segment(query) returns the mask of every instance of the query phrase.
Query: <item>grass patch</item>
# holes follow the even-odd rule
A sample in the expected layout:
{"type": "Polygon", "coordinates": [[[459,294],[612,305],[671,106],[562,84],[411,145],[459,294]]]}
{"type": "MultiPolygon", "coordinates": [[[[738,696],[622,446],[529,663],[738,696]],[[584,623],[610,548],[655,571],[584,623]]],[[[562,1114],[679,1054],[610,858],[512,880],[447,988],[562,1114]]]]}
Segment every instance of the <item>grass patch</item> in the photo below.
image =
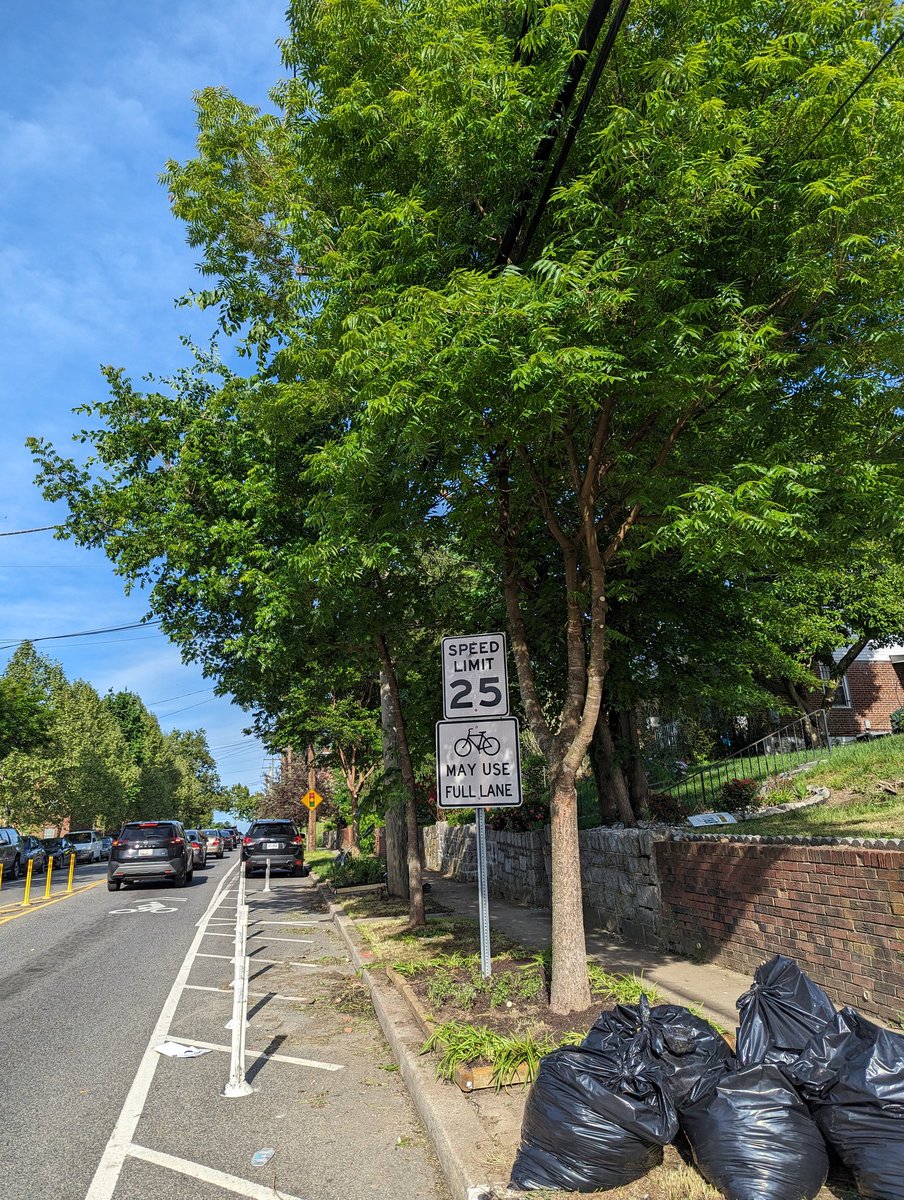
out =
{"type": "Polygon", "coordinates": [[[458,1067],[478,1063],[493,1066],[493,1080],[497,1090],[517,1079],[522,1068],[526,1068],[529,1081],[535,1078],[542,1057],[550,1052],[558,1045],[580,1043],[584,1035],[575,1030],[556,1039],[548,1035],[535,1036],[529,1033],[511,1036],[501,1035],[488,1027],[450,1020],[437,1027],[422,1047],[422,1053],[435,1052],[440,1054],[436,1069],[437,1078],[451,1079],[458,1067]]]}
{"type": "Polygon", "coordinates": [[[336,852],[332,850],[322,849],[315,849],[305,853],[305,862],[310,868],[312,872],[317,878],[322,880],[328,876],[330,865],[336,857],[336,852]]]}
{"type": "MultiPolygon", "coordinates": [[[[763,834],[772,835],[890,838],[904,837],[904,734],[842,746],[829,758],[800,777],[808,786],[829,788],[833,795],[825,805],[756,820],[749,828],[763,834]],[[888,787],[895,788],[898,794],[892,794],[888,787]]],[[[771,799],[780,800],[774,791],[771,799]]]]}

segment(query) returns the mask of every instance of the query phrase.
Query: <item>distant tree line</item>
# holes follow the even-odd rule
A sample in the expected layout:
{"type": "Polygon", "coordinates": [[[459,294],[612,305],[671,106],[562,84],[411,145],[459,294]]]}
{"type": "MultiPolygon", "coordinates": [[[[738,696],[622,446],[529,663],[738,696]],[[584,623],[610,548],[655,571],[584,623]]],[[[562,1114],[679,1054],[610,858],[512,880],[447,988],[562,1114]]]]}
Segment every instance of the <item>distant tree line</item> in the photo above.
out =
{"type": "Polygon", "coordinates": [[[59,664],[37,653],[27,641],[18,647],[0,678],[0,819],[27,831],[60,826],[68,818],[71,827],[117,828],[125,820],[174,816],[190,826],[210,824],[214,808],[230,811],[235,797],[222,785],[203,730],[162,732],[158,721],[137,694],[126,690],[101,696],[86,680],[69,680],[59,664]]]}

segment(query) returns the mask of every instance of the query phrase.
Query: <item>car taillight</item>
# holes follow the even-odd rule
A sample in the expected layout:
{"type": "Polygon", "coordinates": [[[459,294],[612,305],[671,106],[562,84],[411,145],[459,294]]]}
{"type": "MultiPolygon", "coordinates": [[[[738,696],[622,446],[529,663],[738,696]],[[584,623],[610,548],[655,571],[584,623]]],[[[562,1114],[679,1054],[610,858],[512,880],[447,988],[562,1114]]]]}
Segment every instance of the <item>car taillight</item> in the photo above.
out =
{"type": "Polygon", "coordinates": [[[253,845],[253,839],[246,835],[243,839],[243,845],[248,846],[253,845]]]}
{"type": "Polygon", "coordinates": [[[297,836],[292,839],[292,844],[297,845],[303,845],[304,840],[301,836],[297,836]]]}
{"type": "Polygon", "coordinates": [[[167,840],[167,844],[175,846],[183,845],[184,841],[181,837],[175,837],[167,840]]]}
{"type": "Polygon", "coordinates": [[[117,847],[120,843],[118,839],[114,839],[112,842],[112,847],[117,847]]]}

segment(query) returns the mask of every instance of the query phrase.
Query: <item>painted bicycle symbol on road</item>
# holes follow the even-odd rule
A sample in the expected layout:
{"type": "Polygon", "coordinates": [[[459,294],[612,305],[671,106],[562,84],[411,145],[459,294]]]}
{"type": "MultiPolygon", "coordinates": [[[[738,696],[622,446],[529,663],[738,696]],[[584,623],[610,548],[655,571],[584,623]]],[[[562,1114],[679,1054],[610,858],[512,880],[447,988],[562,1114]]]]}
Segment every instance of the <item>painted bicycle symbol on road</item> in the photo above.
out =
{"type": "Polygon", "coordinates": [[[131,907],[114,910],[110,910],[110,915],[126,914],[147,912],[148,913],[154,913],[177,912],[177,908],[168,906],[157,900],[145,900],[131,907]]]}
{"type": "Polygon", "coordinates": [[[501,749],[499,740],[489,735],[483,730],[469,730],[466,736],[456,741],[454,745],[454,752],[459,758],[469,755],[472,749],[478,753],[484,753],[490,756],[494,755],[501,749]]]}

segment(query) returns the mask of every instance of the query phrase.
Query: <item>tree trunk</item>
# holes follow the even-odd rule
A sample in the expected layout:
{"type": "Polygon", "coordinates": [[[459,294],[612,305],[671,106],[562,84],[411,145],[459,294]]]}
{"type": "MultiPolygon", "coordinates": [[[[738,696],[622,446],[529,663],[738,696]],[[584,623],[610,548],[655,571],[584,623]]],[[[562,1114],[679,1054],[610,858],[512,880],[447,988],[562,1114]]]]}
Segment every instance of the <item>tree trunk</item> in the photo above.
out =
{"type": "Polygon", "coordinates": [[[629,764],[627,772],[629,793],[633,814],[632,825],[645,816],[649,806],[649,785],[641,746],[636,709],[632,708],[622,712],[620,718],[623,735],[629,750],[629,764]]]}
{"type": "Polygon", "coordinates": [[[563,1014],[588,1008],[591,1002],[587,965],[583,916],[577,812],[577,796],[574,773],[563,766],[553,775],[551,783],[551,847],[552,977],[550,993],[550,1007],[553,1012],[563,1014]]]}
{"type": "Polygon", "coordinates": [[[386,790],[390,798],[385,813],[387,880],[388,895],[408,900],[407,845],[407,836],[404,805],[398,799],[401,792],[401,780],[398,749],[398,736],[389,684],[385,671],[381,667],[380,688],[383,763],[386,790]]]}
{"type": "Polygon", "coordinates": [[[609,711],[601,707],[590,748],[590,756],[597,788],[600,819],[602,824],[613,824],[618,820],[628,825],[633,824],[633,813],[627,784],[621,767],[616,760],[615,746],[609,722],[609,711]]]}
{"type": "MultiPolygon", "coordinates": [[[[316,771],[315,750],[313,744],[309,744],[306,749],[307,783],[308,791],[316,790],[316,771]]],[[[312,850],[316,848],[316,830],[317,820],[316,809],[308,809],[307,824],[307,845],[312,850]]]]}
{"type": "Polygon", "coordinates": [[[350,791],[351,801],[351,843],[349,849],[353,856],[356,857],[360,854],[360,828],[359,805],[358,796],[354,793],[350,791]]]}
{"type": "Polygon", "coordinates": [[[383,669],[389,688],[398,740],[399,763],[406,792],[405,814],[406,818],[407,850],[406,855],[409,892],[409,924],[412,928],[426,926],[426,919],[420,857],[416,806],[417,800],[416,783],[408,743],[397,678],[385,635],[381,633],[377,637],[377,643],[383,669]]]}

